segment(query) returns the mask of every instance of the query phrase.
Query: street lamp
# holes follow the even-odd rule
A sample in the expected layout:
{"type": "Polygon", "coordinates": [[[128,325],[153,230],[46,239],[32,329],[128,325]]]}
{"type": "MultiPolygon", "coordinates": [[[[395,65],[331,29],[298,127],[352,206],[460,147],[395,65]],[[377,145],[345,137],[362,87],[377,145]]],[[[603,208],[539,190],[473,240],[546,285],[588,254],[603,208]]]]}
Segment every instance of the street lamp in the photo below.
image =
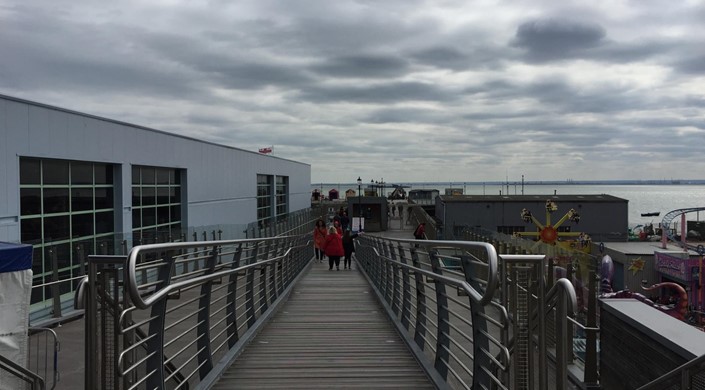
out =
{"type": "Polygon", "coordinates": [[[362,181],[360,177],[359,176],[357,180],[358,186],[358,211],[359,209],[358,216],[359,220],[358,221],[358,231],[362,231],[362,219],[361,198],[361,185],[362,181]]]}

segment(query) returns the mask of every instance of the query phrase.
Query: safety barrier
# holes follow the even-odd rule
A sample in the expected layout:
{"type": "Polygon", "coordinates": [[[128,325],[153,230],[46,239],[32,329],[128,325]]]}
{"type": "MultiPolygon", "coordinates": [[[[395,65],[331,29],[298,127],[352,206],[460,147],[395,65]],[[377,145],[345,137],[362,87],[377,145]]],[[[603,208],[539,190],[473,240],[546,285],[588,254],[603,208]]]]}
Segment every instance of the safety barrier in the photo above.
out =
{"type": "Polygon", "coordinates": [[[154,244],[134,247],[128,256],[90,256],[88,278],[81,285],[76,306],[85,308],[86,336],[85,388],[120,389],[179,389],[208,388],[239,354],[290,292],[291,288],[312,257],[312,246],[308,240],[308,235],[269,238],[189,243],[154,244]]]}
{"type": "Polygon", "coordinates": [[[547,389],[549,375],[548,350],[554,348],[559,351],[555,366],[555,389],[567,388],[567,368],[572,362],[572,335],[570,324],[577,307],[574,288],[567,280],[561,279],[551,289],[547,289],[544,280],[545,256],[531,255],[498,255],[492,245],[481,242],[386,239],[369,235],[358,237],[357,256],[358,262],[395,325],[437,388],[547,389]],[[557,338],[548,336],[557,330],[557,338]]]}

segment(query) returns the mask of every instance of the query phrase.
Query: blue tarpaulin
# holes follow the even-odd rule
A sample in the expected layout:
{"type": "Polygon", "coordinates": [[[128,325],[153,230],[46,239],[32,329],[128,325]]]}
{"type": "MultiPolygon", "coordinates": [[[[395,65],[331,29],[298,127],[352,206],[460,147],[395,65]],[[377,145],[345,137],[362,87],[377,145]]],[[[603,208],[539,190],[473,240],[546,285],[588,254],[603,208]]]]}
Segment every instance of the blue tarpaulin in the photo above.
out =
{"type": "Polygon", "coordinates": [[[22,270],[31,269],[32,263],[32,251],[33,247],[31,245],[7,243],[5,242],[0,242],[0,273],[10,272],[22,270]]]}

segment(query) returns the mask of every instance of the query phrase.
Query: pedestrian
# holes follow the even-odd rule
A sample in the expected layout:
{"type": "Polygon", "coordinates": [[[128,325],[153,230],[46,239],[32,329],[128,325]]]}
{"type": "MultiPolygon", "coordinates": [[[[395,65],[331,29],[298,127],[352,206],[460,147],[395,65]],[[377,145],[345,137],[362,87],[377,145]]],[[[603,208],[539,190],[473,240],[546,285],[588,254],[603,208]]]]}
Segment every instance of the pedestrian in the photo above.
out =
{"type": "Polygon", "coordinates": [[[334,223],[333,225],[339,235],[342,237],[343,233],[343,230],[339,221],[334,221],[334,223]]]}
{"type": "Polygon", "coordinates": [[[326,225],[323,219],[318,219],[315,224],[315,227],[313,232],[313,236],[315,256],[316,260],[320,263],[322,263],[325,257],[324,250],[327,233],[326,225]]]}
{"type": "Polygon", "coordinates": [[[324,247],[325,253],[329,260],[329,270],[333,269],[334,264],[339,272],[339,265],[341,256],[345,255],[342,242],[342,237],[338,233],[335,227],[329,227],[328,234],[325,239],[325,243],[324,247]]]}
{"type": "Polygon", "coordinates": [[[353,252],[355,252],[355,248],[353,240],[359,236],[359,234],[352,234],[349,229],[345,230],[343,235],[342,240],[344,251],[344,269],[351,269],[351,257],[353,252]]]}
{"type": "Polygon", "coordinates": [[[340,222],[342,230],[344,231],[348,230],[350,222],[347,211],[343,211],[342,215],[340,219],[340,222]]]}
{"type": "Polygon", "coordinates": [[[426,224],[427,223],[423,222],[418,225],[413,234],[415,238],[415,239],[420,240],[425,239],[425,226],[426,224]]]}

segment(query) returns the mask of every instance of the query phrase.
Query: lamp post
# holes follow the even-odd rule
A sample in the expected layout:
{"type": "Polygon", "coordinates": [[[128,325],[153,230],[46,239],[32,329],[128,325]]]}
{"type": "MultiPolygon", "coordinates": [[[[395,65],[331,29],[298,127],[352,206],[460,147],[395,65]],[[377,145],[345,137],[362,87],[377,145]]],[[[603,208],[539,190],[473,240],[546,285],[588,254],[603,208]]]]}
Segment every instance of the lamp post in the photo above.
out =
{"type": "Polygon", "coordinates": [[[359,176],[357,180],[358,186],[358,211],[359,209],[358,216],[359,220],[358,221],[358,232],[363,230],[362,229],[362,218],[361,199],[361,195],[362,197],[361,190],[361,185],[362,181],[360,177],[359,176]]]}

